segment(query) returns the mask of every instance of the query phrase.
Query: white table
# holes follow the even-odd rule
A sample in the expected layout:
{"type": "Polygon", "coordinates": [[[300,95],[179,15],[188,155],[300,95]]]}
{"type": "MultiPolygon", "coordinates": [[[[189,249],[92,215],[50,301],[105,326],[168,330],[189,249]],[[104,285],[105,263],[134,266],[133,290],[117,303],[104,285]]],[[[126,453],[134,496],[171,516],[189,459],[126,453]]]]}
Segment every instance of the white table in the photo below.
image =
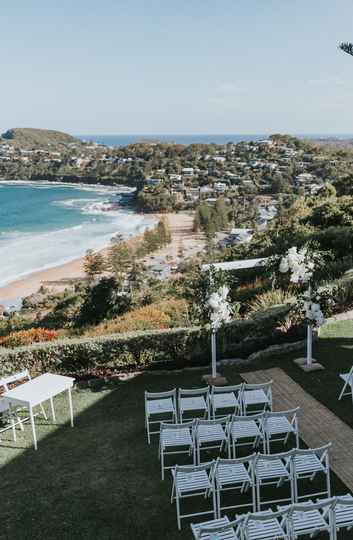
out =
{"type": "Polygon", "coordinates": [[[75,379],[70,377],[47,373],[40,376],[20,385],[15,388],[4,393],[2,397],[7,400],[10,406],[17,406],[26,407],[29,411],[30,419],[32,428],[34,447],[37,451],[37,441],[35,427],[33,408],[48,400],[50,401],[53,419],[55,422],[55,415],[53,399],[56,395],[67,391],[69,403],[71,423],[71,427],[73,427],[73,411],[71,390],[73,386],[75,379]]]}

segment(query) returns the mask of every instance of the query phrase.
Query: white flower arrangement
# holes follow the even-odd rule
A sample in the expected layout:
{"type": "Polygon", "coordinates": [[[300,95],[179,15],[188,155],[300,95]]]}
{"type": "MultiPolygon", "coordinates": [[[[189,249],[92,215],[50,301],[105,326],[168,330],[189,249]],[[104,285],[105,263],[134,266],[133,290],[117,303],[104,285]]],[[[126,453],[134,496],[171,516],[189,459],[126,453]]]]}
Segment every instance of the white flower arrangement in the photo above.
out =
{"type": "Polygon", "coordinates": [[[298,252],[297,247],[293,247],[288,249],[287,253],[282,259],[279,268],[280,272],[283,273],[291,272],[290,281],[294,283],[305,283],[309,281],[312,277],[315,265],[314,261],[310,259],[307,249],[303,246],[298,252]]]}
{"type": "Polygon", "coordinates": [[[227,299],[229,291],[228,287],[222,285],[218,291],[211,294],[208,300],[208,305],[210,309],[210,313],[211,325],[213,331],[215,332],[219,330],[224,323],[230,322],[231,318],[231,307],[227,299]]]}
{"type": "Polygon", "coordinates": [[[309,322],[310,323],[317,327],[321,326],[325,323],[325,319],[323,314],[319,303],[317,303],[309,301],[305,301],[303,305],[303,310],[305,313],[306,318],[309,322]]]}

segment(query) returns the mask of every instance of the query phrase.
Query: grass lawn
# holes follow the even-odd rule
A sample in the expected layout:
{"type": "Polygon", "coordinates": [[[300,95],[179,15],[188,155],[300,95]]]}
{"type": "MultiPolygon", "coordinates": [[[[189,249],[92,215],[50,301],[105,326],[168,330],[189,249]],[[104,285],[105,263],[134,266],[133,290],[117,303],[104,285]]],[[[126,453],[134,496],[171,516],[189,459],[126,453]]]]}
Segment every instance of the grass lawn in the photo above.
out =
{"type": "MultiPolygon", "coordinates": [[[[145,388],[156,391],[179,386],[184,387],[200,386],[200,371],[191,371],[157,376],[148,374],[99,390],[75,390],[73,394],[76,422],[74,429],[68,426],[68,408],[65,398],[57,397],[56,402],[57,421],[56,426],[37,417],[39,448],[37,452],[32,449],[30,426],[26,425],[24,433],[18,431],[18,442],[13,444],[10,430],[3,435],[0,444],[1,483],[1,517],[0,538],[13,540],[100,539],[186,540],[193,538],[186,520],[181,533],[176,528],[175,506],[170,504],[170,479],[161,482],[156,440],[151,446],[147,445],[144,430],[143,392],[145,388]]],[[[314,348],[315,355],[326,367],[326,371],[305,375],[289,361],[291,357],[280,357],[259,363],[250,369],[280,366],[309,392],[330,408],[352,427],[353,425],[353,406],[349,397],[338,403],[337,398],[341,385],[337,374],[350,368],[353,362],[353,323],[343,322],[326,328],[314,348]]],[[[232,384],[240,381],[239,372],[234,368],[226,368],[224,372],[232,384]]],[[[349,490],[333,477],[334,491],[341,494],[349,490]]],[[[352,539],[352,531],[338,537],[345,540],[352,539]]],[[[327,536],[316,536],[319,540],[327,536]]]]}

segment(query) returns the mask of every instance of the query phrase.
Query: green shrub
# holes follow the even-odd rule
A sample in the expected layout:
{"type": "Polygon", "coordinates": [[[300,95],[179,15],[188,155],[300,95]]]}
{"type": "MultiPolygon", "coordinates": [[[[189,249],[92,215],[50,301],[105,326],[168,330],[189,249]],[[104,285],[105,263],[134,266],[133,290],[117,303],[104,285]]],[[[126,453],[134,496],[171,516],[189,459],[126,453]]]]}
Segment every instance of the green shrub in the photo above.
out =
{"type": "Polygon", "coordinates": [[[265,310],[274,306],[289,304],[293,304],[296,300],[296,296],[292,292],[281,289],[274,289],[262,293],[256,296],[252,301],[248,303],[248,308],[250,313],[265,310]]]}
{"type": "MultiPolygon", "coordinates": [[[[27,367],[32,373],[49,372],[85,374],[97,370],[130,370],[157,367],[180,367],[206,364],[210,363],[210,336],[208,328],[192,327],[109,335],[58,340],[54,342],[36,344],[5,351],[0,349],[0,376],[27,367]]],[[[236,356],[245,357],[261,348],[285,339],[285,335],[280,334],[277,329],[279,322],[285,315],[288,309],[283,306],[246,320],[237,320],[226,326],[218,333],[219,357],[227,357],[236,356]]]]}

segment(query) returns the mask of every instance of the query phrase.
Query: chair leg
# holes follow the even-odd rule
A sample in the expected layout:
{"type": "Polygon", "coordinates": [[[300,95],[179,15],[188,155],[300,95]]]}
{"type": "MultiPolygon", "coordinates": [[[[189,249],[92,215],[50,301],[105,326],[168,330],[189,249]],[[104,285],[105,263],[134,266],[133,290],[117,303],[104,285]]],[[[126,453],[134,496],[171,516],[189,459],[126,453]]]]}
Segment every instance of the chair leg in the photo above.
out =
{"type": "Polygon", "coordinates": [[[213,509],[214,519],[217,519],[218,512],[216,498],[215,488],[213,485],[212,489],[212,493],[213,509]]]}
{"type": "Polygon", "coordinates": [[[15,425],[15,422],[13,418],[11,418],[11,423],[12,427],[13,437],[14,442],[18,441],[17,440],[15,425]]]}
{"type": "Polygon", "coordinates": [[[164,479],[164,451],[162,447],[161,449],[160,457],[161,463],[161,477],[163,481],[164,479]]]}
{"type": "Polygon", "coordinates": [[[177,519],[178,529],[181,530],[181,526],[180,509],[180,503],[179,498],[177,492],[176,494],[176,503],[177,519]]]}
{"type": "Polygon", "coordinates": [[[216,490],[217,504],[217,516],[219,520],[221,517],[221,498],[220,487],[218,486],[216,490]]]}
{"type": "Polygon", "coordinates": [[[147,432],[148,444],[152,443],[151,442],[150,436],[149,423],[149,419],[147,416],[146,423],[147,432]]]}
{"type": "Polygon", "coordinates": [[[19,416],[16,416],[16,418],[21,430],[24,431],[24,428],[23,423],[19,416]]]}

